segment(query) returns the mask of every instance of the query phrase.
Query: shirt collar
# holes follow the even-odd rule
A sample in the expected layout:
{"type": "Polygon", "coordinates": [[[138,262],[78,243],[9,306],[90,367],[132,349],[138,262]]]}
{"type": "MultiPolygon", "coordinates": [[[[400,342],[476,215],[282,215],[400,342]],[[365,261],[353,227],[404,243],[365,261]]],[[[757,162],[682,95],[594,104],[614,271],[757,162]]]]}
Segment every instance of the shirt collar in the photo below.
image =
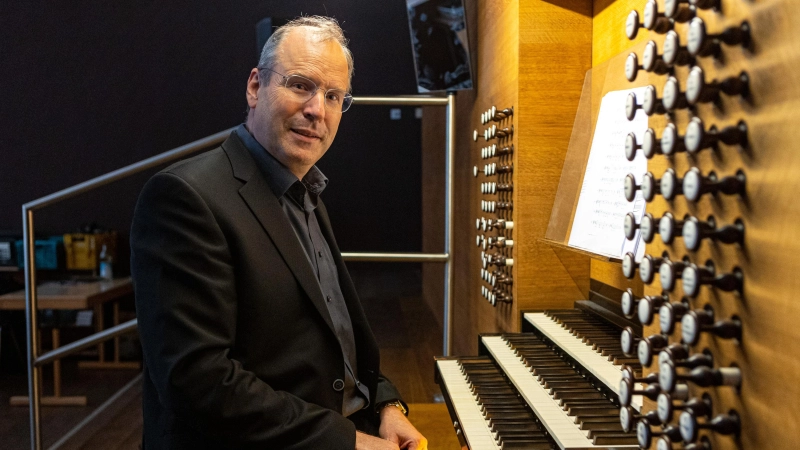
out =
{"type": "MultiPolygon", "coordinates": [[[[275,195],[280,199],[294,184],[299,182],[298,178],[286,167],[267,151],[252,135],[244,124],[240,124],[235,131],[255,160],[257,165],[265,176],[268,184],[275,195]]],[[[329,182],[326,176],[314,165],[304,177],[301,184],[307,189],[316,205],[316,196],[320,195],[329,182]]]]}

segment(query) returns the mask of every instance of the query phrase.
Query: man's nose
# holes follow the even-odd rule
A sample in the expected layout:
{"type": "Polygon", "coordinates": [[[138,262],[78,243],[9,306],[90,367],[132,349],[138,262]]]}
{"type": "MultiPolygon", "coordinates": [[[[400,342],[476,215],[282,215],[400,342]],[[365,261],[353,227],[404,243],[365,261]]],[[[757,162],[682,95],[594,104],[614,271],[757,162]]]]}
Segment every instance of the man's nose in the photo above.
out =
{"type": "Polygon", "coordinates": [[[303,111],[305,115],[317,120],[323,120],[325,116],[325,93],[322,89],[318,89],[308,101],[304,105],[303,111]]]}

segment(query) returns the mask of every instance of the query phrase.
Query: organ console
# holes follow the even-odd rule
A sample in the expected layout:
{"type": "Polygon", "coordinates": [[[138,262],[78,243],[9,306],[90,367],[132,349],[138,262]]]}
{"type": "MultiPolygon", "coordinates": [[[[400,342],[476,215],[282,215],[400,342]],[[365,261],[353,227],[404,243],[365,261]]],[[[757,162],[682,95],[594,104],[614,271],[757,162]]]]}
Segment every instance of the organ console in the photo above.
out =
{"type": "Polygon", "coordinates": [[[685,221],[675,219],[671,212],[667,212],[659,221],[659,234],[662,241],[666,244],[671,244],[676,237],[682,236],[683,228],[685,221]]]}
{"type": "Polygon", "coordinates": [[[639,14],[636,10],[632,10],[627,17],[625,27],[626,36],[631,40],[635,39],[638,34],[638,30],[644,25],[640,23],[639,14]]]}
{"type": "Polygon", "coordinates": [[[713,357],[710,353],[699,353],[684,357],[679,359],[668,352],[663,352],[664,354],[659,353],[659,359],[660,363],[669,362],[675,367],[682,367],[692,369],[699,367],[713,367],[714,362],[713,357]]]}
{"type": "Polygon", "coordinates": [[[656,195],[660,193],[660,180],[657,180],[651,172],[648,172],[644,174],[642,181],[641,190],[644,198],[646,202],[650,202],[654,200],[656,195]]]}
{"type": "Polygon", "coordinates": [[[513,247],[513,240],[502,237],[498,237],[494,238],[490,237],[486,239],[487,247],[504,248],[509,248],[513,247]]]}
{"type": "Polygon", "coordinates": [[[705,423],[698,422],[698,418],[694,411],[683,411],[679,419],[681,436],[684,442],[690,443],[697,440],[699,430],[704,429],[716,433],[726,435],[735,434],[739,434],[741,426],[739,416],[735,411],[725,414],[718,415],[709,421],[705,423]]]}
{"type": "Polygon", "coordinates": [[[721,44],[725,44],[729,46],[740,45],[747,50],[751,47],[750,27],[747,21],[743,22],[738,26],[728,28],[716,35],[707,33],[705,23],[702,18],[696,17],[689,22],[688,38],[687,49],[691,55],[695,56],[704,57],[711,56],[715,58],[719,58],[721,53],[721,44]]]}
{"type": "Polygon", "coordinates": [[[663,428],[662,430],[652,430],[650,422],[646,419],[638,421],[637,428],[637,441],[640,447],[645,449],[650,447],[652,442],[653,437],[658,437],[662,436],[667,437],[673,441],[681,439],[681,434],[679,428],[671,425],[663,428]]]}
{"type": "Polygon", "coordinates": [[[719,141],[729,145],[737,145],[743,148],[747,148],[747,126],[743,121],[739,121],[735,126],[729,126],[718,131],[714,125],[707,132],[702,121],[699,117],[694,117],[688,124],[684,140],[687,151],[693,155],[704,149],[717,147],[719,141]]]}
{"type": "Polygon", "coordinates": [[[514,113],[513,107],[499,109],[493,105],[480,114],[480,123],[485,126],[483,133],[485,141],[497,141],[480,149],[481,159],[487,160],[480,172],[475,165],[474,175],[482,173],[487,177],[498,177],[479,183],[481,196],[491,195],[493,199],[480,199],[480,210],[491,215],[476,219],[476,229],[486,234],[476,235],[476,241],[483,250],[481,254],[481,280],[489,286],[481,285],[481,294],[493,306],[512,303],[513,276],[511,272],[514,262],[513,254],[514,240],[510,234],[513,230],[513,222],[510,217],[513,210],[513,202],[512,197],[514,186],[511,176],[513,172],[513,163],[510,158],[514,152],[513,136],[514,126],[510,121],[514,113]],[[497,233],[494,237],[488,233],[497,233]],[[487,269],[494,266],[494,270],[487,269]]]}
{"type": "Polygon", "coordinates": [[[484,265],[487,266],[493,265],[499,267],[509,266],[509,267],[513,265],[513,258],[509,258],[501,255],[488,255],[484,260],[484,265]]]}
{"type": "Polygon", "coordinates": [[[744,172],[739,169],[734,176],[729,176],[719,179],[714,171],[710,172],[708,176],[703,176],[698,168],[692,167],[684,176],[682,184],[682,189],[684,194],[689,201],[698,201],[703,194],[710,194],[714,195],[719,194],[744,196],[746,178],[744,172]]]}
{"type": "Polygon", "coordinates": [[[659,278],[662,289],[668,292],[672,292],[676,285],[676,280],[681,278],[684,270],[688,263],[684,261],[673,261],[665,258],[664,262],[659,266],[659,278]]]}
{"type": "Polygon", "coordinates": [[[630,53],[626,61],[625,74],[629,81],[635,81],[639,69],[658,75],[666,74],[671,72],[671,68],[659,57],[657,43],[651,39],[646,45],[642,54],[642,63],[640,66],[636,53],[630,53]]]}
{"type": "Polygon", "coordinates": [[[663,45],[664,49],[662,59],[667,66],[686,66],[695,64],[695,58],[689,53],[688,48],[680,45],[680,37],[676,31],[672,30],[666,34],[663,45]]]}
{"type": "Polygon", "coordinates": [[[674,124],[670,123],[665,126],[665,127],[662,133],[661,142],[660,140],[662,154],[670,156],[687,151],[684,143],[684,139],[678,135],[677,129],[674,124]]]}
{"type": "MultiPolygon", "coordinates": [[[[523,400],[533,418],[516,422],[518,427],[489,433],[492,438],[505,441],[516,436],[511,430],[522,431],[529,424],[539,424],[554,448],[574,449],[585,448],[616,448],[635,447],[637,440],[630,423],[627,432],[620,423],[624,416],[633,421],[644,417],[657,422],[657,413],[637,414],[641,404],[637,386],[631,384],[630,394],[618,392],[627,388],[624,379],[634,384],[642,381],[637,374],[641,371],[635,359],[626,356],[617,348],[619,327],[584,309],[546,311],[542,313],[525,313],[525,320],[530,332],[519,334],[483,335],[479,341],[480,364],[494,364],[493,380],[503,380],[510,389],[507,396],[523,400]],[[618,395],[623,395],[628,408],[623,408],[618,395]]],[[[483,418],[469,423],[459,419],[462,411],[481,410],[481,400],[475,400],[476,382],[464,384],[464,370],[475,358],[437,359],[437,379],[444,392],[453,390],[450,385],[473,387],[466,403],[453,394],[445,396],[465,441],[477,441],[494,422],[483,418]],[[446,372],[449,367],[458,367],[458,376],[449,376],[446,372]]],[[[500,409],[497,417],[501,420],[508,416],[500,409]]],[[[502,448],[539,448],[535,447],[509,447],[504,444],[502,448]]],[[[471,444],[469,448],[487,448],[471,444]]]]}
{"type": "MultiPolygon", "coordinates": [[[[652,242],[655,236],[659,232],[658,227],[661,219],[655,219],[651,213],[645,213],[640,223],[639,227],[641,234],[642,240],[646,243],[652,242]]],[[[663,188],[661,188],[663,195],[663,188]]]]}
{"type": "Polygon", "coordinates": [[[633,120],[637,110],[642,109],[646,115],[651,116],[655,114],[662,114],[667,113],[661,100],[657,98],[656,90],[654,86],[650,85],[645,87],[642,103],[638,104],[636,94],[632,92],[627,95],[625,108],[627,120],[633,120]]]}
{"type": "Polygon", "coordinates": [[[737,76],[729,77],[721,81],[712,81],[706,84],[705,77],[705,73],[700,66],[695,66],[690,70],[687,82],[686,100],[691,104],[717,102],[719,99],[719,94],[723,93],[729,96],[739,96],[745,98],[749,97],[749,77],[746,72],[742,72],[737,76]]]}
{"type": "Polygon", "coordinates": [[[635,176],[632,174],[627,174],[624,180],[624,191],[625,197],[628,202],[634,202],[636,195],[636,191],[641,190],[641,185],[637,185],[635,181],[635,176]]]}
{"type": "Polygon", "coordinates": [[[683,286],[684,294],[689,297],[696,297],[699,292],[700,285],[709,285],[721,291],[730,292],[742,292],[743,275],[740,269],[736,268],[732,273],[719,275],[715,275],[713,262],[708,261],[705,267],[699,267],[695,264],[691,264],[684,269],[683,277],[683,286]]]}
{"type": "Polygon", "coordinates": [[[657,399],[657,408],[656,410],[658,419],[663,423],[669,423],[673,421],[675,411],[694,411],[698,416],[707,417],[712,414],[712,399],[707,393],[700,398],[692,398],[685,402],[674,402],[672,396],[666,392],[662,392],[657,399]]]}
{"type": "Polygon", "coordinates": [[[685,23],[692,19],[696,16],[696,7],[687,0],[665,0],[664,15],[670,19],[677,23],[685,23]]]}
{"type": "Polygon", "coordinates": [[[628,240],[633,240],[636,235],[636,231],[640,229],[640,224],[636,222],[636,218],[633,212],[630,212],[625,214],[624,221],[624,231],[625,235],[628,240]]]}
{"type": "Polygon", "coordinates": [[[639,266],[639,270],[640,278],[645,284],[650,284],[654,279],[655,275],[658,271],[661,264],[665,258],[663,257],[655,257],[649,254],[644,256],[639,266]]]}
{"type": "Polygon", "coordinates": [[[655,400],[657,396],[661,391],[659,386],[654,383],[649,384],[643,388],[637,389],[634,386],[634,382],[630,379],[624,378],[620,381],[619,394],[619,402],[624,407],[629,407],[634,395],[639,395],[652,400],[655,400]]]}
{"type": "Polygon", "coordinates": [[[735,316],[733,318],[714,322],[713,311],[709,309],[691,311],[684,315],[681,321],[682,328],[681,333],[681,340],[688,345],[696,345],[699,341],[701,333],[708,333],[722,339],[730,339],[741,340],[742,332],[742,325],[740,319],[735,316]]]}
{"type": "Polygon", "coordinates": [[[681,302],[669,302],[661,305],[659,309],[659,324],[662,334],[670,335],[674,332],[676,323],[680,320],[689,309],[688,302],[682,300],[681,302]]]}
{"type": "Polygon", "coordinates": [[[685,109],[689,106],[686,95],[680,91],[680,87],[678,79],[671,75],[666,82],[663,91],[663,98],[662,102],[665,109],[670,112],[681,109],[685,109]]]}
{"type": "MultiPolygon", "coordinates": [[[[669,345],[668,340],[666,336],[660,334],[656,334],[639,340],[636,351],[640,364],[644,367],[650,367],[652,364],[654,355],[669,345]]],[[[654,401],[655,397],[652,398],[654,401]]]]}
{"type": "Polygon", "coordinates": [[[623,273],[625,277],[630,279],[635,276],[636,268],[638,268],[639,264],[635,262],[635,257],[633,253],[628,252],[623,256],[622,265],[623,273]]]}
{"type": "Polygon", "coordinates": [[[684,381],[690,382],[700,387],[721,386],[729,386],[738,388],[741,383],[741,373],[740,369],[736,367],[712,368],[705,366],[696,367],[686,374],[678,374],[675,369],[674,364],[670,361],[666,361],[661,364],[659,375],[659,386],[666,392],[671,392],[678,386],[677,381],[684,381]]]}
{"type": "Polygon", "coordinates": [[[627,433],[634,429],[638,421],[645,419],[649,422],[657,425],[661,423],[655,411],[650,411],[643,415],[637,413],[636,410],[629,406],[620,407],[620,417],[619,419],[622,430],[627,433]]]}
{"type": "Polygon", "coordinates": [[[664,303],[669,300],[668,296],[663,295],[661,296],[646,296],[639,301],[637,305],[637,312],[639,320],[643,325],[649,325],[653,322],[655,314],[664,303]]]}
{"type": "MultiPolygon", "coordinates": [[[[625,146],[625,152],[626,158],[630,161],[634,161],[637,151],[641,149],[647,158],[648,159],[652,158],[653,154],[653,149],[652,140],[645,148],[645,144],[638,144],[636,137],[634,133],[630,133],[626,135],[625,146]]],[[[647,129],[644,135],[644,139],[645,143],[649,139],[655,139],[653,133],[652,129],[647,129]]]]}
{"type": "Polygon", "coordinates": [[[638,56],[632,52],[628,56],[625,67],[625,73],[626,77],[630,82],[635,80],[639,70],[644,68],[640,66],[638,60],[638,56]]]}
{"type": "Polygon", "coordinates": [[[664,14],[658,11],[658,5],[656,0],[648,0],[644,7],[642,27],[658,34],[664,34],[672,29],[674,25],[673,21],[665,17],[664,14]]]}
{"type": "Polygon", "coordinates": [[[704,10],[710,10],[719,11],[720,7],[720,0],[690,0],[691,5],[699,9],[704,10]]]}
{"type": "Polygon", "coordinates": [[[494,139],[500,139],[507,138],[513,135],[513,126],[499,129],[496,125],[493,125],[484,131],[484,139],[487,141],[494,139]]]}
{"type": "MultiPolygon", "coordinates": [[[[493,364],[532,414],[527,420],[541,429],[552,448],[597,448],[586,443],[592,428],[609,425],[611,413],[594,422],[587,414],[575,419],[583,447],[568,444],[553,420],[571,408],[550,409],[571,389],[610,402],[617,414],[616,433],[636,432],[636,442],[603,446],[731,450],[787,447],[797,407],[773,408],[798,366],[786,353],[798,350],[792,321],[800,312],[793,303],[780,300],[791,297],[798,245],[789,236],[796,225],[790,217],[796,189],[797,160],[791,151],[800,136],[797,125],[800,97],[791,82],[800,53],[792,26],[800,8],[790,0],[751,2],[712,0],[616,0],[610,4],[593,1],[592,27],[580,31],[606,37],[620,32],[625,18],[626,43],[608,39],[591,43],[593,76],[585,81],[578,114],[558,122],[537,110],[567,105],[567,97],[575,98],[581,86],[543,92],[563,96],[549,104],[544,95],[529,96],[531,81],[539,83],[541,72],[527,65],[534,77],[516,74],[523,89],[504,96],[510,77],[497,77],[512,65],[480,64],[488,80],[476,94],[478,111],[486,110],[477,128],[493,141],[476,145],[486,179],[475,180],[483,201],[496,203],[476,225],[485,253],[479,286],[490,298],[513,294],[513,308],[472,307],[470,327],[490,332],[479,338],[478,353],[493,364]],[[564,247],[577,224],[556,217],[556,211],[571,208],[557,199],[548,226],[566,226],[565,239],[535,234],[546,223],[531,206],[530,199],[580,176],[586,161],[572,146],[591,148],[591,127],[606,93],[635,87],[636,94],[625,93],[625,117],[631,121],[644,110],[648,124],[637,131],[620,133],[616,144],[629,162],[644,154],[648,167],[639,166],[614,188],[631,203],[621,227],[627,240],[620,260],[595,255],[589,264],[546,280],[534,274],[587,255],[564,247]],[[582,305],[580,314],[609,321],[616,331],[608,338],[586,339],[582,327],[554,317],[565,298],[587,294],[595,309],[582,305]],[[531,181],[532,169],[559,153],[568,155],[553,166],[562,184],[545,187],[531,181]],[[538,145],[557,123],[575,123],[570,144],[538,145]],[[524,105],[512,121],[485,108],[498,99],[524,105]],[[610,359],[633,365],[630,369],[617,367],[616,382],[601,379],[610,359]],[[515,221],[524,235],[512,236],[499,220],[515,221]],[[611,304],[620,317],[611,319],[595,310],[611,304]],[[497,132],[513,126],[525,132],[503,137],[497,132]],[[515,165],[514,171],[501,174],[491,167],[515,165]],[[514,203],[514,210],[498,210],[498,202],[514,203]],[[512,268],[492,263],[511,257],[512,268]],[[537,352],[544,349],[557,355],[559,362],[537,352]],[[763,331],[766,325],[782,331],[774,336],[763,331]],[[594,355],[592,361],[579,359],[582,352],[594,355]],[[615,21],[611,32],[605,29],[605,20],[615,21]],[[582,280],[587,283],[576,287],[567,279],[582,280]],[[516,144],[519,151],[499,154],[516,144]],[[538,311],[518,314],[523,306],[538,311]],[[606,276],[608,267],[618,271],[606,276]]],[[[564,5],[535,0],[511,3],[525,11],[525,21],[536,21],[564,5]]],[[[478,2],[478,9],[498,17],[501,1],[478,2]]],[[[527,39],[516,53],[532,59],[537,45],[527,39]]],[[[566,195],[578,197],[580,184],[566,195]]],[[[481,30],[495,33],[487,20],[481,30]]],[[[555,73],[564,66],[544,64],[555,73]]],[[[470,435],[459,420],[459,433],[470,435]]],[[[609,190],[608,201],[620,201],[609,190]]]]}

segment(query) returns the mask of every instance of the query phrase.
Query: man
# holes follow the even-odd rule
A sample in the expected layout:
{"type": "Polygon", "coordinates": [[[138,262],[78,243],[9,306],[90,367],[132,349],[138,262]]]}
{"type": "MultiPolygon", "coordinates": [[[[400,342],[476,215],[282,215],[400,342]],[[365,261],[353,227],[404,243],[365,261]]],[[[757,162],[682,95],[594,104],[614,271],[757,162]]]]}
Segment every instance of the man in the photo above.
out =
{"type": "Polygon", "coordinates": [[[176,164],[156,175],[143,187],[131,230],[132,264],[138,319],[145,360],[143,400],[145,449],[255,448],[264,449],[427,449],[427,442],[403,415],[406,407],[393,385],[379,373],[379,352],[332,233],[324,205],[318,196],[328,182],[315,165],[333,142],[343,112],[349,107],[352,58],[340,27],[331,18],[301,17],[278,29],[265,45],[258,67],[251,71],[246,90],[248,118],[218,149],[176,164]]]}

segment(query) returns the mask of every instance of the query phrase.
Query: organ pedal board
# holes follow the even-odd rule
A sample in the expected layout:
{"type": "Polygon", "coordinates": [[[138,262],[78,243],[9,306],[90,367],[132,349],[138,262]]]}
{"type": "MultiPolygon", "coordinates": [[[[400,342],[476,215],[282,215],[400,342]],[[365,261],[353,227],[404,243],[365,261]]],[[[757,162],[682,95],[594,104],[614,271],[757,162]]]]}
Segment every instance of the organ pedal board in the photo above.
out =
{"type": "MultiPolygon", "coordinates": [[[[443,392],[456,432],[463,447],[473,450],[494,449],[591,449],[639,448],[633,422],[640,417],[641,395],[631,395],[626,408],[619,403],[620,390],[624,388],[623,378],[639,381],[642,369],[638,359],[625,355],[620,348],[619,338],[623,323],[612,323],[586,309],[571,309],[524,313],[525,327],[532,332],[481,335],[479,339],[479,357],[437,358],[435,377],[443,392]]],[[[641,384],[632,383],[634,394],[643,388],[641,384]]],[[[648,419],[658,420],[653,413],[648,419]]]]}

